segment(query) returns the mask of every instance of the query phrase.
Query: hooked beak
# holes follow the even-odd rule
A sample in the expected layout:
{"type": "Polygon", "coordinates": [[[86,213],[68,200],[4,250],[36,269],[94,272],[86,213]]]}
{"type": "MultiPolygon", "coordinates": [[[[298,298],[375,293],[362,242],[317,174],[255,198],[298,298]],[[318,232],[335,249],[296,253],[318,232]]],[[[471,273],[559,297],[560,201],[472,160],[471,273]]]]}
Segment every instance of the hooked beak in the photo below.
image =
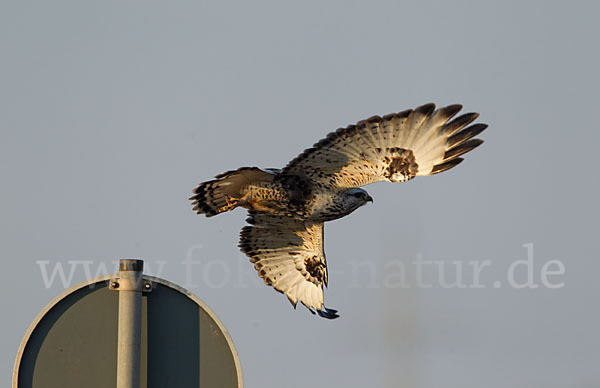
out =
{"type": "Polygon", "coordinates": [[[366,200],[366,202],[370,202],[373,203],[373,198],[370,196],[368,196],[366,200]]]}

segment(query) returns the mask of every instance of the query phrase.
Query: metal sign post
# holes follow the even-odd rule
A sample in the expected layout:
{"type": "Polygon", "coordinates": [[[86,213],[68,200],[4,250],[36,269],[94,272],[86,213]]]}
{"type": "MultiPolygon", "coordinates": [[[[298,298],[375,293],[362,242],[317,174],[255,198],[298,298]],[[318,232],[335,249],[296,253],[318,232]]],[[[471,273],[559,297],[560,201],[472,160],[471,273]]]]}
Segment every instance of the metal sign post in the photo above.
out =
{"type": "Polygon", "coordinates": [[[143,275],[143,262],[139,260],[121,260],[119,273],[92,279],[70,288],[50,302],[31,324],[19,348],[13,373],[13,388],[56,388],[75,387],[98,388],[114,387],[123,388],[161,388],[165,387],[192,388],[206,387],[243,388],[240,362],[229,334],[213,312],[193,294],[179,286],[161,278],[143,275]]]}
{"type": "Polygon", "coordinates": [[[117,388],[140,388],[140,355],[141,341],[142,287],[143,261],[139,260],[124,259],[120,261],[119,271],[119,278],[111,281],[110,288],[119,292],[118,330],[117,372],[117,388]]]}

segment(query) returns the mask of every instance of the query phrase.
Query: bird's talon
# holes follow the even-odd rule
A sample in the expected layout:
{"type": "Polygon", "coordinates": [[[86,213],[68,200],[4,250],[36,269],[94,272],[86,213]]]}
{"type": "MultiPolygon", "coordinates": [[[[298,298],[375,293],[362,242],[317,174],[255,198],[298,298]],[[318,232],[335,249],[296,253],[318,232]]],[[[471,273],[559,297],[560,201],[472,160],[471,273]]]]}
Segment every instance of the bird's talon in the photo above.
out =
{"type": "Polygon", "coordinates": [[[228,196],[226,196],[225,199],[227,203],[227,205],[223,206],[220,209],[219,207],[219,212],[222,212],[230,210],[237,206],[239,202],[239,200],[234,198],[232,199],[228,196]]]}

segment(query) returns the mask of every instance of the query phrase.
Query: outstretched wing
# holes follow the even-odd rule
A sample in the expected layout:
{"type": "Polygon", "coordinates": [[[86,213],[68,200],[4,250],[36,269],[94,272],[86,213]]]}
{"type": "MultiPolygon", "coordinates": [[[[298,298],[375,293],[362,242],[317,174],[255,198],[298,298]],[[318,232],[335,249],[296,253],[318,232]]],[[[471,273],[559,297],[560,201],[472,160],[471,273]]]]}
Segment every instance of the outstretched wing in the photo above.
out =
{"type": "Polygon", "coordinates": [[[260,277],[264,279],[265,284],[273,286],[277,291],[284,293],[295,307],[299,301],[312,312],[329,319],[338,317],[336,310],[329,309],[324,306],[323,285],[327,286],[327,269],[323,245],[323,224],[307,222],[289,217],[271,215],[250,211],[247,222],[252,225],[242,228],[239,247],[249,257],[260,277]]]}
{"type": "Polygon", "coordinates": [[[287,175],[299,175],[304,176],[326,187],[338,187],[345,188],[358,187],[378,181],[404,182],[417,176],[432,175],[449,169],[459,164],[463,160],[460,156],[480,145],[484,141],[472,138],[488,127],[484,124],[477,124],[464,128],[480,116],[476,113],[466,113],[449,122],[463,107],[460,105],[451,105],[435,111],[435,104],[426,104],[416,109],[388,115],[383,117],[375,116],[331,133],[291,161],[280,173],[287,175]]]}

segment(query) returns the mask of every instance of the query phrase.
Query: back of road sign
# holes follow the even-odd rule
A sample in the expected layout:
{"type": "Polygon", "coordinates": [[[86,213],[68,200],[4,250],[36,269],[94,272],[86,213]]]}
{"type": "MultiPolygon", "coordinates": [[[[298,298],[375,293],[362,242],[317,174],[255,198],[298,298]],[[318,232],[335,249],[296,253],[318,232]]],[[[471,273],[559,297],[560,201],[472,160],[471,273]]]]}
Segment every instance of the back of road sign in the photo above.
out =
{"type": "MultiPolygon", "coordinates": [[[[111,276],[95,279],[71,288],[51,302],[38,316],[27,332],[19,350],[13,376],[13,388],[60,388],[73,387],[102,388],[115,386],[117,366],[118,292],[109,289],[108,284],[111,276]]],[[[188,388],[209,387],[238,388],[242,387],[241,371],[238,357],[230,337],[216,316],[197,297],[180,287],[162,279],[144,275],[144,280],[153,283],[152,292],[144,293],[142,303],[141,371],[140,386],[146,388],[171,387],[188,388]]]]}

